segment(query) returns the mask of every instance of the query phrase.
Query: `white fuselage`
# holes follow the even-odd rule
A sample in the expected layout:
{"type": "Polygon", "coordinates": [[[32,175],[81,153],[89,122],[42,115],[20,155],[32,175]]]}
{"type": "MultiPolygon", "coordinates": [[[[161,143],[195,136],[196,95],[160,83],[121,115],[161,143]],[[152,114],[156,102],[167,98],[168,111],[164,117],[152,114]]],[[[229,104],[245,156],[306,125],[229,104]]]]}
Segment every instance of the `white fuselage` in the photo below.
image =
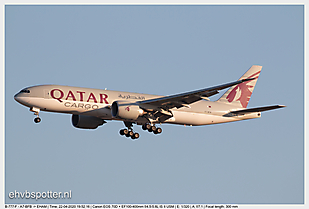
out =
{"type": "MultiPolygon", "coordinates": [[[[81,115],[85,115],[97,117],[106,120],[120,120],[112,117],[110,105],[115,101],[124,100],[130,102],[134,102],[163,97],[161,96],[117,91],[94,89],[56,85],[39,85],[37,86],[29,87],[26,89],[30,92],[21,92],[15,95],[15,100],[24,105],[31,108],[37,108],[41,111],[45,111],[81,115]]],[[[180,124],[185,125],[191,125],[195,126],[229,122],[248,119],[256,118],[260,117],[260,113],[254,113],[238,116],[230,117],[222,116],[231,111],[242,109],[238,107],[216,102],[202,100],[197,102],[196,102],[187,107],[175,108],[171,109],[173,116],[165,121],[164,123],[180,124]]],[[[135,121],[131,121],[142,124],[146,123],[145,118],[140,117],[135,121]]],[[[157,121],[152,121],[152,123],[160,123],[157,121]]]]}

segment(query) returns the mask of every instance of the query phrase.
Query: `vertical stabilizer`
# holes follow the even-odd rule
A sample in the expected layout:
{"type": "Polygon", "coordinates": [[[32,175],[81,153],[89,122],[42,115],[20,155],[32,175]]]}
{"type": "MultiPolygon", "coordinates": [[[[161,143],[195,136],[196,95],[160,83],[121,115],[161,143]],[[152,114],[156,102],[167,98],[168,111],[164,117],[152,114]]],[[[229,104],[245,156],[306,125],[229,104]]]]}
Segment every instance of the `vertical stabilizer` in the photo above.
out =
{"type": "Polygon", "coordinates": [[[263,66],[254,65],[238,80],[250,78],[254,78],[256,79],[246,82],[244,82],[235,86],[233,86],[227,90],[225,94],[216,101],[220,102],[233,105],[242,108],[246,108],[248,104],[255,86],[258,78],[260,74],[262,67],[263,66]]]}

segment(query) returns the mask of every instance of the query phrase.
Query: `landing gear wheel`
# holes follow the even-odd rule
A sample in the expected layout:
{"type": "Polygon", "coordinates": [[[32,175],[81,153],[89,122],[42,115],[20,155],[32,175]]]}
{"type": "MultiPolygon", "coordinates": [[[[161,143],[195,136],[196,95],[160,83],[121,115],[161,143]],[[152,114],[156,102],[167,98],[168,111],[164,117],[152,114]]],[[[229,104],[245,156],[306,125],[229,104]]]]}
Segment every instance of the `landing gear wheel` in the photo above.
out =
{"type": "Polygon", "coordinates": [[[127,129],[123,129],[124,136],[125,134],[126,136],[129,132],[129,130],[127,129]]]}
{"type": "Polygon", "coordinates": [[[38,117],[34,119],[34,122],[37,123],[41,122],[41,119],[38,117]]]}
{"type": "Polygon", "coordinates": [[[147,124],[143,124],[145,125],[142,125],[142,129],[145,130],[147,130],[147,124]]]}
{"type": "Polygon", "coordinates": [[[121,129],[119,133],[121,134],[119,135],[126,135],[130,132],[126,129],[121,129]]]}
{"type": "Polygon", "coordinates": [[[134,133],[134,138],[137,139],[139,138],[139,133],[134,133]]]}
{"type": "Polygon", "coordinates": [[[161,128],[157,128],[155,132],[154,133],[154,134],[158,134],[162,133],[162,129],[161,128]]]}
{"type": "Polygon", "coordinates": [[[150,124],[146,124],[148,125],[147,128],[148,126],[147,130],[148,128],[148,132],[156,132],[156,128],[157,129],[154,125],[152,127],[150,124]]]}
{"type": "Polygon", "coordinates": [[[139,138],[139,134],[138,133],[134,133],[131,137],[132,140],[137,139],[139,138]]]}
{"type": "Polygon", "coordinates": [[[146,124],[145,126],[147,130],[148,128],[148,131],[151,127],[151,125],[150,124],[146,124]]]}
{"type": "Polygon", "coordinates": [[[127,138],[128,137],[132,137],[134,135],[133,131],[130,130],[130,132],[129,130],[127,134],[125,134],[127,138]]]}

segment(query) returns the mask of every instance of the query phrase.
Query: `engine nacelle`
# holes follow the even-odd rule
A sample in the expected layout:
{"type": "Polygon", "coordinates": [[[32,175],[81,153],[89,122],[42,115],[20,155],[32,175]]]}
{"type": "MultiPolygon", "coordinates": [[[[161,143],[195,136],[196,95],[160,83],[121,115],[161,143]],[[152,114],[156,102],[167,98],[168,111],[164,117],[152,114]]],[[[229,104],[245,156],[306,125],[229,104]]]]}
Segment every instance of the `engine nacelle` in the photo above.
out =
{"type": "Polygon", "coordinates": [[[84,115],[72,115],[72,122],[73,126],[77,128],[88,129],[95,129],[99,126],[104,125],[102,124],[107,123],[104,120],[96,117],[84,115]]]}
{"type": "Polygon", "coordinates": [[[114,118],[132,120],[136,120],[138,117],[143,115],[144,113],[144,112],[137,104],[133,102],[131,103],[127,101],[114,101],[112,104],[112,115],[114,118]]]}

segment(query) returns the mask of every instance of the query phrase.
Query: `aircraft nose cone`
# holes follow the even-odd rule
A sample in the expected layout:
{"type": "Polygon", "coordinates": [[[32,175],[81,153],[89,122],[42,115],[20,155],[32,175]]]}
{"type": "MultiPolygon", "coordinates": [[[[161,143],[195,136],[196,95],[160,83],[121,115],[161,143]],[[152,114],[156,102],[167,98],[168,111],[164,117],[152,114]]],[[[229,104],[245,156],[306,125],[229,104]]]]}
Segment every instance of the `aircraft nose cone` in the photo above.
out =
{"type": "Polygon", "coordinates": [[[14,95],[14,99],[19,103],[24,105],[29,102],[29,98],[27,97],[23,97],[25,96],[20,95],[20,93],[18,93],[14,95]]]}
{"type": "Polygon", "coordinates": [[[14,95],[14,99],[18,102],[20,101],[19,96],[18,98],[18,93],[14,95]]]}

